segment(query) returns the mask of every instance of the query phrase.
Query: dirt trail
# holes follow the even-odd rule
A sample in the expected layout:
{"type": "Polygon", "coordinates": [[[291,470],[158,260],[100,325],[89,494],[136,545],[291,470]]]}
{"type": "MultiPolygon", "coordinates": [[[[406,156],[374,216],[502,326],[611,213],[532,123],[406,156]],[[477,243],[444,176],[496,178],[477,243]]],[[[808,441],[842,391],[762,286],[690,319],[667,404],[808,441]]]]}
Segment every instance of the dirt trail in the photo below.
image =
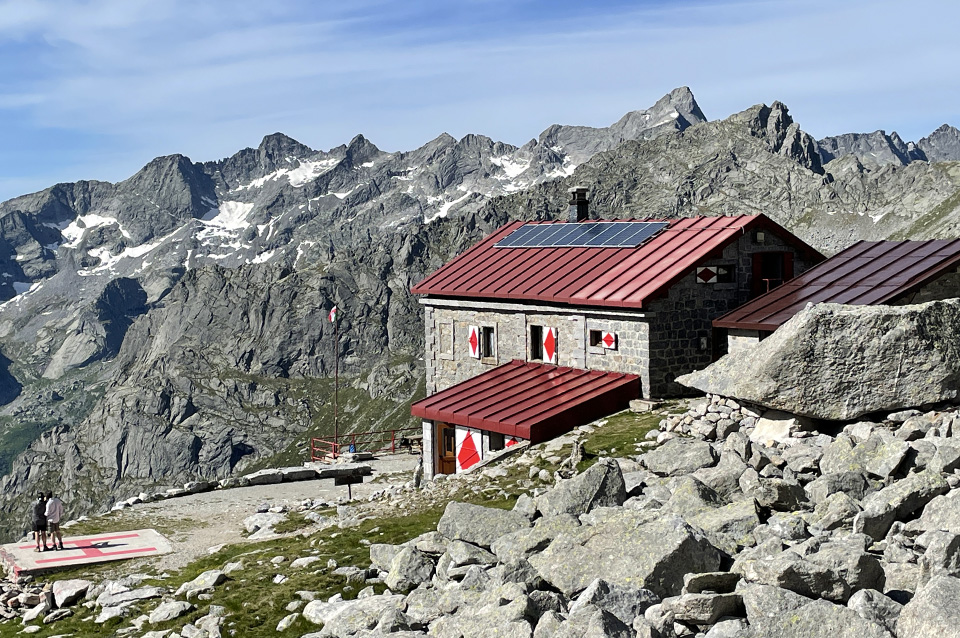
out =
{"type": "MultiPolygon", "coordinates": [[[[119,574],[127,574],[153,567],[159,572],[175,570],[208,553],[209,548],[222,544],[245,542],[243,520],[256,512],[259,506],[266,504],[294,509],[305,500],[320,500],[332,503],[347,495],[347,486],[334,486],[333,478],[220,490],[149,503],[138,504],[119,513],[120,520],[129,521],[129,529],[148,527],[156,528],[169,538],[175,551],[171,554],[154,558],[118,563],[119,574]]],[[[418,455],[402,453],[382,456],[367,463],[373,468],[373,475],[365,478],[363,483],[352,486],[353,501],[364,501],[373,493],[391,485],[401,485],[411,479],[418,460],[418,455]]]]}

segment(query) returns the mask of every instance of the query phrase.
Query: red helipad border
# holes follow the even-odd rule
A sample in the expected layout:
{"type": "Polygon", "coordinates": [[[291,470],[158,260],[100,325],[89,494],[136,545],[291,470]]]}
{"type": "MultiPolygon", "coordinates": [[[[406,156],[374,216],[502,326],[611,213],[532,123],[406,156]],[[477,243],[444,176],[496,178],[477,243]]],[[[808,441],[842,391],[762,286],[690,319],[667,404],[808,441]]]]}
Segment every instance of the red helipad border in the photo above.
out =
{"type": "Polygon", "coordinates": [[[172,551],[171,542],[152,528],[84,536],[63,536],[64,551],[35,552],[36,543],[30,542],[13,543],[0,546],[0,561],[9,577],[15,581],[18,577],[72,566],[93,564],[139,557],[166,554],[172,551]]]}

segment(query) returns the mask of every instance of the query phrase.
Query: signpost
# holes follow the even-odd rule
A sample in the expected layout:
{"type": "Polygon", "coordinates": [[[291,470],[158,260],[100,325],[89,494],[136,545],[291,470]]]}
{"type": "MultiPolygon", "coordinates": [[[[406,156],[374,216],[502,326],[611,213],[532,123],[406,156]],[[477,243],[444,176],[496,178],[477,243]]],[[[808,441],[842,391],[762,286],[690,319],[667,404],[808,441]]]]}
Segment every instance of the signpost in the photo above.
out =
{"type": "Polygon", "coordinates": [[[333,478],[335,486],[339,486],[346,485],[348,488],[348,499],[352,501],[352,484],[363,483],[363,476],[352,474],[353,475],[342,476],[333,478]]]}

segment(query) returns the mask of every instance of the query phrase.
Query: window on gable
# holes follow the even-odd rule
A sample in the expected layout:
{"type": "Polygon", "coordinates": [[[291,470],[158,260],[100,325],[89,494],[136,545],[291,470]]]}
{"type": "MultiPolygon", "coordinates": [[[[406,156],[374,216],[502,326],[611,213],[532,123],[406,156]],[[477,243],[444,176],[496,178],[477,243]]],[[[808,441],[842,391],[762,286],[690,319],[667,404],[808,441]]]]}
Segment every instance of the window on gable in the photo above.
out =
{"type": "Polygon", "coordinates": [[[505,442],[504,435],[501,433],[489,432],[489,449],[491,452],[496,451],[503,450],[505,446],[505,442]]]}
{"type": "Polygon", "coordinates": [[[603,332],[600,330],[589,330],[589,345],[593,347],[602,347],[602,340],[603,332]]]}
{"type": "Polygon", "coordinates": [[[495,331],[494,327],[488,326],[481,327],[480,352],[481,358],[488,358],[496,356],[496,344],[495,331]]]}
{"type": "Polygon", "coordinates": [[[529,357],[531,361],[539,361],[543,359],[543,327],[536,325],[530,325],[530,355],[529,357]]]}

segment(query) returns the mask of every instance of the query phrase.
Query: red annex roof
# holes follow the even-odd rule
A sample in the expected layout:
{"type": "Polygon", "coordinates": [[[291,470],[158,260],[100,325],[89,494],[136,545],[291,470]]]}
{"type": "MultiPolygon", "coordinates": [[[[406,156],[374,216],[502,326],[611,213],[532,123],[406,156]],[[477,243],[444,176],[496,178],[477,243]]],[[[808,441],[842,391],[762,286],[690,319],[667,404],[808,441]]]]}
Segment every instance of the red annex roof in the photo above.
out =
{"type": "Polygon", "coordinates": [[[795,278],[714,321],[714,327],[773,331],[809,304],[834,303],[858,305],[871,305],[882,304],[914,291],[960,264],[960,240],[931,240],[927,241],[860,241],[795,278]]]}
{"type": "Polygon", "coordinates": [[[640,246],[632,248],[561,247],[543,248],[494,248],[497,242],[528,222],[515,221],[505,225],[413,287],[412,293],[465,298],[535,301],[576,305],[639,308],[687,274],[701,261],[718,256],[724,247],[749,230],[765,228],[815,258],[823,256],[764,215],[746,216],[697,217],[669,220],[629,220],[669,222],[669,226],[640,246]]]}
{"type": "Polygon", "coordinates": [[[528,440],[534,443],[550,439],[581,425],[627,408],[630,400],[641,397],[639,376],[629,374],[586,370],[514,360],[414,403],[411,408],[412,415],[425,419],[491,431],[528,440]]]}

